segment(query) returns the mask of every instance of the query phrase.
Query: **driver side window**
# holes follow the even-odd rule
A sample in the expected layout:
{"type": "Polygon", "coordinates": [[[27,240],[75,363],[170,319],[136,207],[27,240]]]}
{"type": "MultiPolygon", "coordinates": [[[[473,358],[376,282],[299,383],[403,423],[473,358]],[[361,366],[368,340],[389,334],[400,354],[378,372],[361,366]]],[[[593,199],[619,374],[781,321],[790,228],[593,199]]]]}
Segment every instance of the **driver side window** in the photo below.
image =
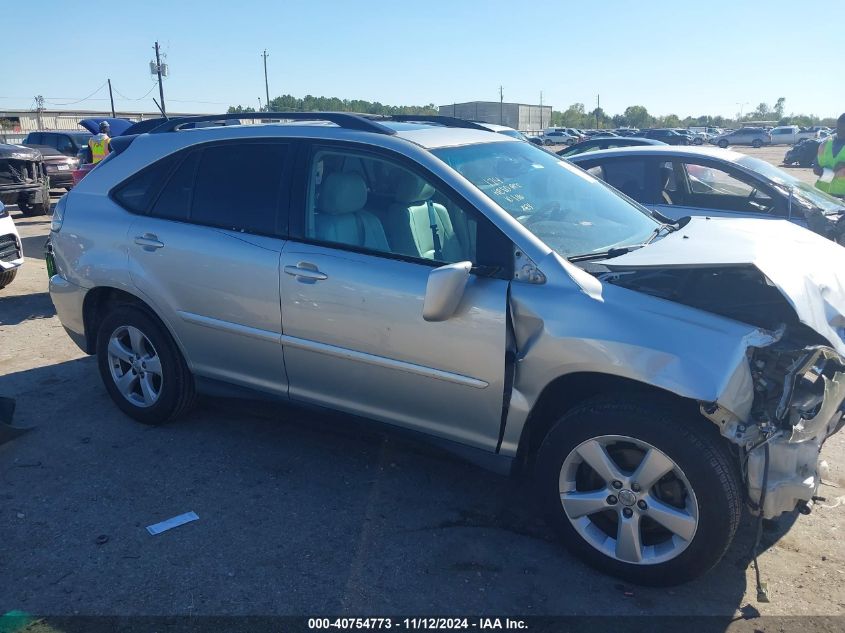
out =
{"type": "Polygon", "coordinates": [[[775,210],[775,203],[770,193],[764,190],[751,178],[704,163],[687,162],[682,165],[689,188],[689,201],[692,206],[758,214],[772,214],[775,210]]]}

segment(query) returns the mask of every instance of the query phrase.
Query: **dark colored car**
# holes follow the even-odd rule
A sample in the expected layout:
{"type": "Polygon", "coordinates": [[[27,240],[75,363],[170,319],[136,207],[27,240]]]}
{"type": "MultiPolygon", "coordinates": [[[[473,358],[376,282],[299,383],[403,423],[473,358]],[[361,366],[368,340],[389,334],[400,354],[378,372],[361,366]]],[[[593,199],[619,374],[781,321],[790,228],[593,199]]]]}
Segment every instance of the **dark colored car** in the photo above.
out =
{"type": "Polygon", "coordinates": [[[0,144],[0,202],[7,205],[16,204],[24,215],[34,215],[47,213],[50,207],[49,188],[49,181],[44,166],[42,154],[36,149],[19,145],[12,145],[0,144]]]}
{"type": "Polygon", "coordinates": [[[845,240],[845,202],[829,195],[760,159],[737,152],[712,148],[672,148],[663,146],[612,149],[573,156],[568,160],[611,185],[639,203],[674,221],[690,216],[755,218],[769,220],[788,220],[842,244],[845,240]]]}
{"type": "Polygon", "coordinates": [[[650,129],[646,130],[641,130],[640,137],[650,139],[657,140],[669,145],[690,145],[691,141],[690,137],[671,129],[650,129]]]}
{"type": "Polygon", "coordinates": [[[77,157],[80,152],[86,150],[88,141],[91,137],[90,132],[80,131],[40,131],[36,132],[30,132],[23,141],[23,145],[40,148],[47,147],[51,148],[67,156],[73,157],[77,157]]]}
{"type": "Polygon", "coordinates": [[[817,164],[818,150],[819,145],[823,142],[823,139],[808,139],[800,141],[786,152],[783,162],[784,165],[797,165],[801,167],[812,167],[817,164]]]}
{"type": "Polygon", "coordinates": [[[576,144],[557,152],[557,155],[565,158],[579,154],[591,151],[616,148],[621,147],[651,145],[665,145],[663,142],[651,139],[633,137],[597,136],[576,144]]]}
{"type": "Polygon", "coordinates": [[[79,167],[80,162],[79,158],[66,155],[50,147],[42,146],[37,148],[41,152],[43,159],[45,171],[49,179],[51,188],[64,188],[69,191],[74,184],[72,172],[79,167]]]}

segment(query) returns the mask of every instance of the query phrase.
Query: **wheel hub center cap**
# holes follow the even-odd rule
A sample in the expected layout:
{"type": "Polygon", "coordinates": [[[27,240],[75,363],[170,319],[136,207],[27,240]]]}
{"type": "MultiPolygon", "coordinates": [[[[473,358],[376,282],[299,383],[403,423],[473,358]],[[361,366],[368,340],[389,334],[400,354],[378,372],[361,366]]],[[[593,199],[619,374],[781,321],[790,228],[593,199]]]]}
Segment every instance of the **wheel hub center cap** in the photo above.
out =
{"type": "Polygon", "coordinates": [[[625,506],[629,507],[635,505],[637,499],[635,493],[627,489],[619,491],[618,496],[619,501],[625,506]]]}

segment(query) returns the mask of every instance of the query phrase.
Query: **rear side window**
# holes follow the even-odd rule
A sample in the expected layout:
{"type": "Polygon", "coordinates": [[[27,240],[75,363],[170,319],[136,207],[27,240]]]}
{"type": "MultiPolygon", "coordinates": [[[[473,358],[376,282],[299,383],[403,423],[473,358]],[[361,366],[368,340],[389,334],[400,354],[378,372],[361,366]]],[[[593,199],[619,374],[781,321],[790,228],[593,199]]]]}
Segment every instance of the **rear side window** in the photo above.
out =
{"type": "Polygon", "coordinates": [[[166,180],[177,159],[172,156],[164,159],[143,170],[120,185],[112,194],[115,201],[128,210],[137,213],[145,213],[158,193],[162,185],[166,180]]]}
{"type": "Polygon", "coordinates": [[[229,229],[268,234],[274,233],[282,188],[283,171],[287,146],[280,144],[262,144],[252,143],[215,146],[204,150],[199,163],[191,208],[190,221],[229,229]]]}
{"type": "Polygon", "coordinates": [[[635,200],[644,201],[646,189],[646,162],[642,159],[626,159],[609,161],[603,164],[604,178],[606,182],[635,200]]]}

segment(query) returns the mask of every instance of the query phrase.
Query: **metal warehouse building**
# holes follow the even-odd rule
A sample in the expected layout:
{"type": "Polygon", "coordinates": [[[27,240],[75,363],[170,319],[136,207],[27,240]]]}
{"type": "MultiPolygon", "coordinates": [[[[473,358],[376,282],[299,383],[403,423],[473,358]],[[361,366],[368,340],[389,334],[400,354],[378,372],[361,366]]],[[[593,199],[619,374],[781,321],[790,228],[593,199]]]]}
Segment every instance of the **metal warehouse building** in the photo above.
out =
{"type": "Polygon", "coordinates": [[[470,102],[439,106],[439,114],[446,116],[451,116],[463,119],[504,125],[525,132],[533,132],[540,131],[551,124],[552,106],[494,102],[485,101],[470,102]]]}

